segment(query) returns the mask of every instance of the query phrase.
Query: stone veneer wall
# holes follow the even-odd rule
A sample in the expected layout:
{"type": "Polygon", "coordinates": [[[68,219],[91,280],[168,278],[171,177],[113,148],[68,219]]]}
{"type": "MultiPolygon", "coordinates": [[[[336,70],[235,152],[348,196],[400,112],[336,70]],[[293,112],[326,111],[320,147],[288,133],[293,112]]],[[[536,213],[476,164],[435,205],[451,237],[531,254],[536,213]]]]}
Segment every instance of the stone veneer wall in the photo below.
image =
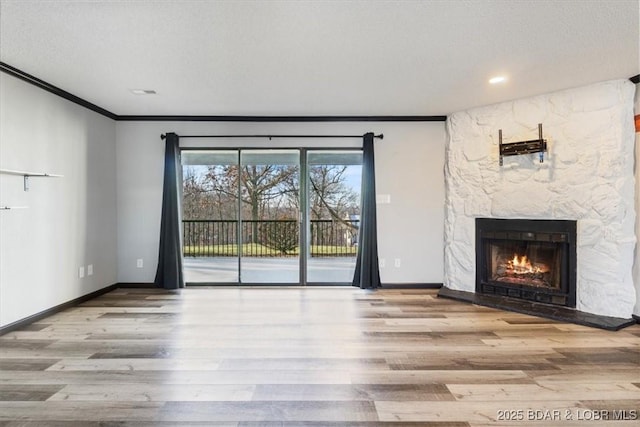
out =
{"type": "Polygon", "coordinates": [[[632,276],[635,244],[634,163],[634,135],[633,114],[635,85],[628,80],[616,80],[588,86],[470,110],[452,114],[448,120],[445,173],[446,198],[445,209],[445,261],[444,286],[450,289],[475,292],[475,217],[497,218],[552,219],[577,220],[577,310],[594,314],[626,318],[631,316],[636,300],[632,276]],[[505,143],[538,138],[537,123],[543,123],[543,135],[549,145],[543,164],[539,163],[537,154],[505,157],[503,166],[499,167],[498,130],[502,129],[505,143]]]}

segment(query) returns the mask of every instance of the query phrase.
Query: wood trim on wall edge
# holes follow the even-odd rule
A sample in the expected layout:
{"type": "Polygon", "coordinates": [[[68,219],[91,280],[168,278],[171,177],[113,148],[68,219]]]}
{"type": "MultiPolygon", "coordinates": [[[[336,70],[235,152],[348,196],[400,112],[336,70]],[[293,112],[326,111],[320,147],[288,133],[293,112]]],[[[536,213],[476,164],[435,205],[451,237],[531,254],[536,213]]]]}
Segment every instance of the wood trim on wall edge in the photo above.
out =
{"type": "Polygon", "coordinates": [[[382,290],[387,289],[439,289],[443,287],[443,283],[382,283],[381,288],[382,290]]]}
{"type": "Polygon", "coordinates": [[[90,293],[49,308],[29,316],[11,323],[4,326],[0,327],[0,336],[25,326],[49,316],[97,297],[114,290],[118,288],[119,284],[113,284],[97,290],[90,293]]]}

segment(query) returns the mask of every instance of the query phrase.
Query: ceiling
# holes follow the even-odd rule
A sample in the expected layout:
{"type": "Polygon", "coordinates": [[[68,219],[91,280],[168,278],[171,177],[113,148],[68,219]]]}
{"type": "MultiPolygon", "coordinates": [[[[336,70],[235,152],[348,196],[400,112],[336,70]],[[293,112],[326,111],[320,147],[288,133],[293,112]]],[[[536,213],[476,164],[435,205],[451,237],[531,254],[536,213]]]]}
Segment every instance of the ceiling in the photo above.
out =
{"type": "Polygon", "coordinates": [[[614,79],[630,78],[640,73],[639,46],[639,0],[538,0],[292,1],[55,1],[0,0],[0,60],[118,115],[444,115],[474,107],[614,79]],[[505,83],[490,86],[488,79],[499,74],[508,77],[505,83]],[[131,89],[155,89],[156,95],[133,95],[131,89]]]}

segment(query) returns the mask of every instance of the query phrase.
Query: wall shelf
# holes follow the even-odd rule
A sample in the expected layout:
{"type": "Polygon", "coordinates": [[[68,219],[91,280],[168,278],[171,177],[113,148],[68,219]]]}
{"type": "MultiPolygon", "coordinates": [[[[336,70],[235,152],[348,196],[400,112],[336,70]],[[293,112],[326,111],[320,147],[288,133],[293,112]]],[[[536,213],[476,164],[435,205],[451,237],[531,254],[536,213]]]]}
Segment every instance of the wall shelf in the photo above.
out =
{"type": "Polygon", "coordinates": [[[0,174],[4,174],[22,176],[24,181],[24,191],[29,191],[29,178],[33,177],[48,178],[52,178],[63,177],[63,175],[46,173],[42,172],[33,172],[16,170],[4,169],[0,169],[0,174]]]}
{"type": "Polygon", "coordinates": [[[539,139],[509,143],[502,143],[502,129],[499,129],[499,163],[501,167],[503,164],[503,157],[508,156],[521,155],[535,153],[539,153],[539,160],[542,164],[544,160],[544,154],[547,150],[547,142],[544,138],[543,140],[542,126],[541,122],[538,126],[539,139]]]}
{"type": "Polygon", "coordinates": [[[3,211],[10,210],[25,209],[29,208],[26,206],[0,206],[0,210],[3,211]]]}

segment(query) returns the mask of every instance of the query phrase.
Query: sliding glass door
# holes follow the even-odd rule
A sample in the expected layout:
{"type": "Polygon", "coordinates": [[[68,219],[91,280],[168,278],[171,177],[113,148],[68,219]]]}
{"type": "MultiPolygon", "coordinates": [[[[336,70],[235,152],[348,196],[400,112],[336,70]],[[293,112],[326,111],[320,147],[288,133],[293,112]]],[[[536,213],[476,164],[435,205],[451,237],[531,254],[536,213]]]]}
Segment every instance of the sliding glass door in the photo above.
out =
{"type": "Polygon", "coordinates": [[[299,195],[300,157],[299,150],[241,150],[240,194],[241,236],[242,242],[240,264],[241,283],[292,283],[296,284],[300,282],[300,199],[299,195]]]}
{"type": "Polygon", "coordinates": [[[234,149],[230,150],[183,150],[183,219],[185,278],[188,284],[350,284],[353,277],[359,225],[362,152],[357,150],[256,149],[234,149]]]}
{"type": "Polygon", "coordinates": [[[182,154],[183,174],[183,247],[185,278],[186,283],[238,283],[240,279],[238,257],[240,253],[239,238],[239,179],[239,154],[237,150],[218,150],[196,151],[184,150],[182,154]]]}
{"type": "Polygon", "coordinates": [[[362,166],[362,151],[308,150],[306,164],[308,183],[307,199],[309,224],[307,259],[307,282],[311,284],[316,283],[350,283],[354,275],[360,217],[360,201],[362,166]]]}

